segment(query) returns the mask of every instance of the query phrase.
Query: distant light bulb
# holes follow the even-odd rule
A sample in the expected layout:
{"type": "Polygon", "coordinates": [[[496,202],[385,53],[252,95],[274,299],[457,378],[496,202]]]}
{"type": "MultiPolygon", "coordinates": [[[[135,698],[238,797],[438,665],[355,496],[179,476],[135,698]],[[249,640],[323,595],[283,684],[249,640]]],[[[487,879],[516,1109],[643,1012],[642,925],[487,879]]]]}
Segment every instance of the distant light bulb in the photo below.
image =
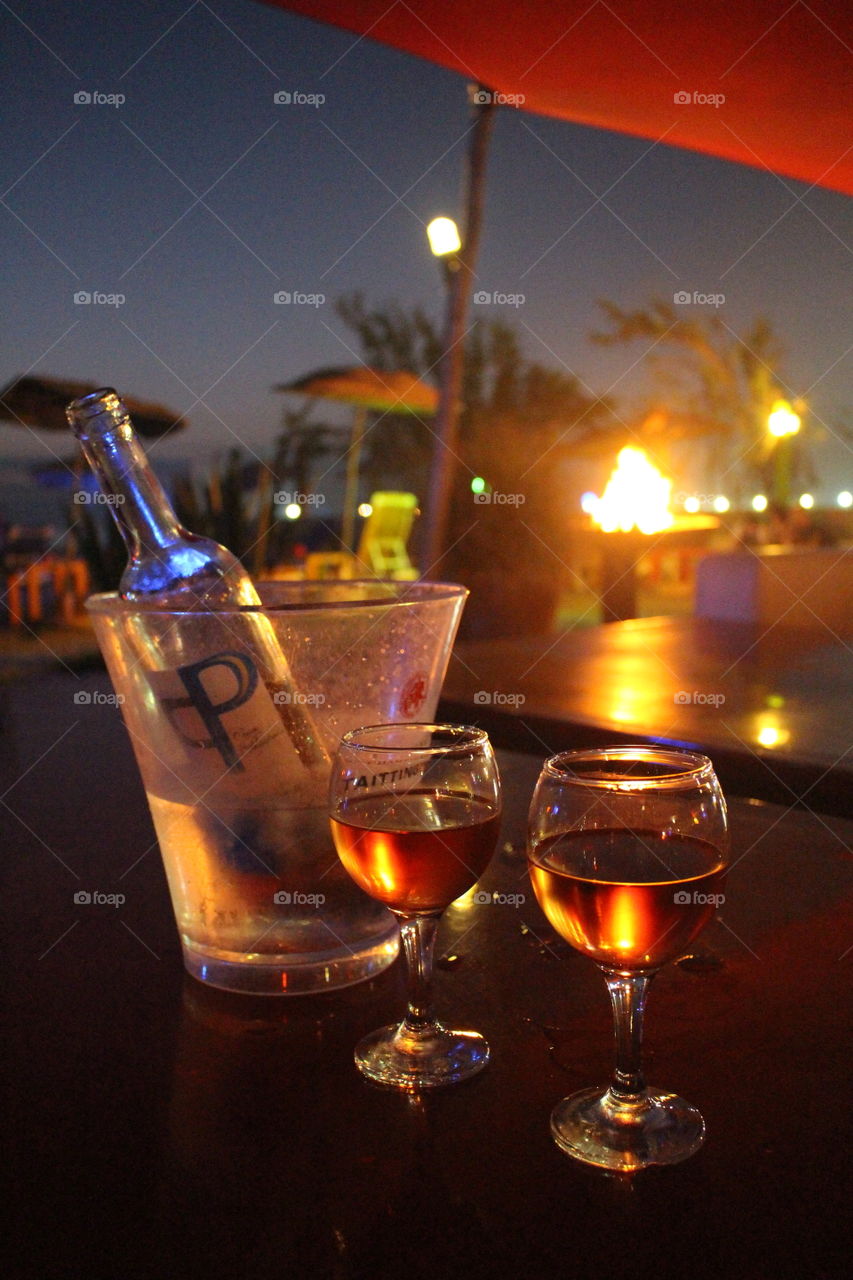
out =
{"type": "Polygon", "coordinates": [[[753,510],[760,513],[767,510],[768,500],[766,496],[762,494],[758,494],[753,497],[751,504],[753,510]]]}
{"type": "Polygon", "coordinates": [[[779,399],[774,404],[768,418],[768,428],[773,437],[780,438],[795,434],[799,431],[801,420],[798,414],[793,411],[789,403],[783,399],[779,399]]]}
{"type": "Polygon", "coordinates": [[[844,510],[853,507],[853,495],[850,491],[844,490],[837,495],[837,505],[844,510]]]}
{"type": "Polygon", "coordinates": [[[583,512],[589,515],[593,513],[599,500],[597,495],[591,491],[587,491],[581,496],[580,505],[583,512]]]}
{"type": "Polygon", "coordinates": [[[300,518],[302,514],[302,510],[300,505],[296,503],[290,503],[285,506],[284,511],[284,516],[290,520],[295,520],[300,518]]]}
{"type": "Polygon", "coordinates": [[[364,502],[359,505],[357,509],[359,516],[365,519],[372,515],[373,509],[372,505],[368,502],[364,502]]]}
{"type": "Polygon", "coordinates": [[[470,484],[470,489],[475,494],[480,494],[484,492],[486,488],[486,482],[484,478],[479,476],[472,477],[470,484]]]}
{"type": "Polygon", "coordinates": [[[689,514],[695,514],[699,512],[700,508],[699,500],[694,496],[690,496],[684,500],[684,509],[689,514]]]}
{"type": "Polygon", "coordinates": [[[714,499],[713,506],[714,511],[720,514],[727,512],[730,508],[730,501],[724,495],[719,495],[714,499]]]}
{"type": "Polygon", "coordinates": [[[815,500],[812,494],[808,493],[804,493],[800,495],[799,502],[800,507],[806,510],[814,508],[815,500]]]}

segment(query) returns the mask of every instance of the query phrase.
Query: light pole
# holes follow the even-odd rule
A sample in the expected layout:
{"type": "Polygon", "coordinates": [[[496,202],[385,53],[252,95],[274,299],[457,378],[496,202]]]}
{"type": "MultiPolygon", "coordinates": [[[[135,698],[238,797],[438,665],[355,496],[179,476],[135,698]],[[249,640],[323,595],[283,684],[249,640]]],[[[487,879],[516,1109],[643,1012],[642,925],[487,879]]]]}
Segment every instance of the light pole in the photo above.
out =
{"type": "Polygon", "coordinates": [[[800,430],[801,418],[792,408],[788,401],[780,398],[775,401],[768,416],[768,431],[776,441],[774,456],[773,496],[776,503],[787,509],[790,499],[792,468],[792,439],[800,430]]]}
{"type": "Polygon", "coordinates": [[[435,422],[435,438],[426,505],[422,562],[426,576],[440,571],[440,563],[446,549],[447,530],[454,469],[458,459],[457,426],[463,379],[465,324],[478,253],[483,208],[486,160],[495,106],[495,95],[483,86],[471,86],[470,99],[473,116],[466,174],[462,236],[449,218],[433,219],[429,243],[444,264],[447,286],[447,311],[440,374],[439,399],[435,422]]]}
{"type": "Polygon", "coordinates": [[[443,332],[443,348],[439,373],[439,401],[436,419],[424,527],[423,567],[425,573],[435,573],[444,548],[446,523],[449,510],[449,495],[452,488],[452,458],[448,453],[448,443],[456,440],[457,403],[463,375],[462,354],[454,355],[461,295],[460,254],[462,243],[456,222],[451,218],[439,215],[427,224],[427,235],[431,252],[441,265],[446,290],[445,313],[443,332]]]}
{"type": "Polygon", "coordinates": [[[458,408],[464,369],[464,353],[463,332],[468,290],[461,259],[462,243],[456,222],[449,217],[442,216],[433,219],[426,228],[431,252],[440,261],[446,287],[446,309],[444,325],[443,349],[439,371],[439,399],[427,498],[424,537],[423,566],[426,573],[436,573],[445,545],[457,432],[458,408]]]}

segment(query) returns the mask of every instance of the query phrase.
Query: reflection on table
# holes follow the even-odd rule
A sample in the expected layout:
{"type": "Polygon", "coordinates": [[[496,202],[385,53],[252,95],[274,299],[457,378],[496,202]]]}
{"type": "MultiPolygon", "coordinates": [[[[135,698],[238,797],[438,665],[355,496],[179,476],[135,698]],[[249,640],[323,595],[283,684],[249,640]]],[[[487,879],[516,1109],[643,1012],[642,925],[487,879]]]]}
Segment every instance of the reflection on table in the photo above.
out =
{"type": "Polygon", "coordinates": [[[725,784],[736,793],[790,804],[800,796],[813,808],[849,813],[853,772],[850,725],[853,702],[853,666],[849,645],[824,633],[695,618],[649,618],[571,631],[555,636],[461,644],[456,647],[444,689],[443,712],[456,718],[470,718],[490,729],[499,744],[543,753],[613,740],[645,739],[697,747],[713,756],[725,784]]]}

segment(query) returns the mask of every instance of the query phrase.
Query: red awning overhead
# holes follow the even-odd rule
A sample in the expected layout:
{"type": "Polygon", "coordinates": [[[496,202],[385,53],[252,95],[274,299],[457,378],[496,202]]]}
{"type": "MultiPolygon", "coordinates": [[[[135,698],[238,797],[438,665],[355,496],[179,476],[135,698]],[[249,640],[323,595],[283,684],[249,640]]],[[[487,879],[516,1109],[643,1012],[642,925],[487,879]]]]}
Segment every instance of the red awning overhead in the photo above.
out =
{"type": "Polygon", "coordinates": [[[526,110],[655,140],[772,170],[788,176],[853,194],[853,29],[848,8],[834,0],[743,0],[737,5],[728,0],[554,0],[424,0],[266,0],[292,11],[351,30],[438,63],[513,99],[526,110]]]}

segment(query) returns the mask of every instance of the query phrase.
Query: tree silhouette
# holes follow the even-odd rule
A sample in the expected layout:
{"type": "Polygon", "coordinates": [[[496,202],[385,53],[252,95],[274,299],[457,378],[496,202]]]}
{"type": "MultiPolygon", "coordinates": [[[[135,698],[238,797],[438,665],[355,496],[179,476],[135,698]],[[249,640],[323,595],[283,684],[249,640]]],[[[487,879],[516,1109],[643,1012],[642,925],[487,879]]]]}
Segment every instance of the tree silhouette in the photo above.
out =
{"type": "MultiPolygon", "coordinates": [[[[768,488],[774,443],[767,430],[768,416],[775,400],[786,395],[781,374],[784,352],[769,320],[760,316],[742,333],[736,333],[719,313],[686,314],[684,308],[655,298],[645,309],[627,310],[608,300],[601,303],[609,328],[590,334],[593,341],[606,346],[642,341],[655,346],[648,359],[657,388],[647,418],[653,435],[656,429],[670,445],[682,440],[697,441],[703,449],[710,474],[727,478],[727,487],[735,494],[758,483],[768,488]]],[[[793,461],[796,477],[809,484],[815,477],[808,453],[808,423],[805,432],[796,439],[793,461]]],[[[805,405],[798,404],[798,409],[805,417],[805,405]]]]}

